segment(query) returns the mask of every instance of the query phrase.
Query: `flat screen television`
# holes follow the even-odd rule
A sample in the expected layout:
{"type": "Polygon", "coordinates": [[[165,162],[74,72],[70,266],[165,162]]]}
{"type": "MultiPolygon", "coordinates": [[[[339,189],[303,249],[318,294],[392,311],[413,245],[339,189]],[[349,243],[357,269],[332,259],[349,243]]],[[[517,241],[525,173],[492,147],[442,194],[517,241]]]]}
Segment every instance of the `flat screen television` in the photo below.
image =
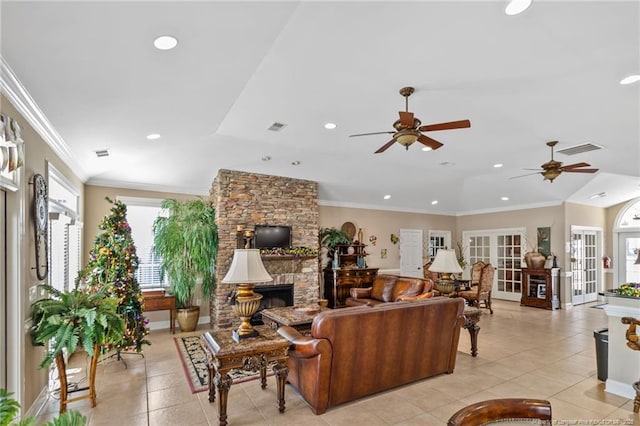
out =
{"type": "Polygon", "coordinates": [[[291,236],[291,226],[271,225],[255,225],[254,232],[254,242],[255,248],[259,249],[282,248],[290,248],[292,243],[291,236]]]}

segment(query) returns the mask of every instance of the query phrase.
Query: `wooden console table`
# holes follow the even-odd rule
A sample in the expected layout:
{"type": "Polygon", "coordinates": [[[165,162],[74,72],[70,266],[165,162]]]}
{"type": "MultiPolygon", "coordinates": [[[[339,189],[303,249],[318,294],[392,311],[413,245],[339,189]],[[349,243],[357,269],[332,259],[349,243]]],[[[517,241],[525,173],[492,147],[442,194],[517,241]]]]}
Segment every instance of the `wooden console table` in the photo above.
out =
{"type": "Polygon", "coordinates": [[[243,339],[239,344],[233,340],[231,330],[204,333],[201,338],[203,347],[207,356],[209,402],[215,402],[215,387],[219,395],[218,400],[219,426],[227,426],[227,407],[228,393],[233,381],[228,372],[232,369],[242,369],[252,371],[260,371],[262,389],[267,387],[266,370],[269,363],[274,362],[273,370],[277,379],[277,401],[280,414],[285,411],[285,381],[289,370],[286,364],[290,342],[286,339],[280,336],[268,326],[254,326],[259,333],[259,337],[243,339]]]}
{"type": "Polygon", "coordinates": [[[144,311],[157,311],[170,310],[170,330],[172,334],[175,334],[176,303],[174,295],[165,294],[164,291],[144,291],[142,292],[144,303],[144,311]]]}

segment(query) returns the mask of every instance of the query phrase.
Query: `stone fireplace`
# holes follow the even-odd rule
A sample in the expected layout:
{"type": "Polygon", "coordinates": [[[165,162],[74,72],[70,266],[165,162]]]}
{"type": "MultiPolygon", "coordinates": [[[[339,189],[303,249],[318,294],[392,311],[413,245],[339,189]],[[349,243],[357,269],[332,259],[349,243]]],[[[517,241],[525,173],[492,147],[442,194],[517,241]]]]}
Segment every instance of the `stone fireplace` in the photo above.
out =
{"type": "MultiPolygon", "coordinates": [[[[234,289],[234,285],[221,283],[231,263],[234,249],[238,247],[237,230],[239,226],[250,230],[257,224],[292,226],[292,245],[314,248],[318,248],[318,218],[317,183],[305,180],[227,170],[221,169],[215,179],[210,192],[210,200],[216,211],[216,221],[218,228],[219,245],[216,266],[217,287],[210,302],[210,325],[215,330],[237,327],[239,320],[227,300],[228,294],[234,289]]],[[[273,282],[258,285],[261,287],[293,284],[294,304],[315,304],[319,297],[319,274],[317,258],[297,258],[278,256],[263,258],[265,268],[273,278],[273,282]]]]}
{"type": "Polygon", "coordinates": [[[252,317],[251,322],[252,325],[263,325],[261,311],[264,309],[279,307],[292,306],[294,298],[294,284],[282,284],[280,285],[270,285],[272,286],[264,285],[255,287],[253,292],[258,293],[263,295],[258,312],[252,317]]]}

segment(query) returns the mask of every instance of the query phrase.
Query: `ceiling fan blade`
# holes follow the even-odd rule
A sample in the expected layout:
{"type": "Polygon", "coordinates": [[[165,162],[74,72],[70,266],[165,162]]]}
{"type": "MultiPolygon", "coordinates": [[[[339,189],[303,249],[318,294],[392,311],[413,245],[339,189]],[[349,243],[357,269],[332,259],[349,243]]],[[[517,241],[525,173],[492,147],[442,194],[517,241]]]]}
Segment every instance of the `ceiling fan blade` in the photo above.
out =
{"type": "Polygon", "coordinates": [[[443,146],[443,144],[425,135],[420,135],[416,141],[420,142],[433,150],[435,150],[443,146]]]}
{"type": "Polygon", "coordinates": [[[377,132],[369,133],[357,134],[349,135],[349,137],[355,137],[372,135],[385,134],[391,134],[396,133],[393,131],[387,131],[383,132],[377,132]]]}
{"type": "Polygon", "coordinates": [[[562,166],[562,168],[564,171],[568,171],[568,169],[572,169],[582,167],[590,167],[590,164],[583,162],[579,163],[578,163],[562,166]]]}
{"type": "Polygon", "coordinates": [[[511,179],[515,179],[519,178],[533,175],[537,174],[541,174],[543,172],[535,172],[537,173],[532,173],[516,176],[508,178],[511,179]]]}
{"type": "Polygon", "coordinates": [[[404,126],[409,128],[413,128],[414,122],[414,114],[410,112],[406,112],[400,111],[399,113],[400,119],[400,123],[404,126]]]}
{"type": "Polygon", "coordinates": [[[594,173],[598,171],[600,169],[589,168],[587,169],[567,169],[569,170],[564,169],[562,170],[563,172],[578,173],[594,173]]]}
{"type": "Polygon", "coordinates": [[[417,130],[422,131],[434,131],[456,129],[463,128],[467,128],[471,126],[470,120],[458,120],[460,121],[455,121],[428,125],[422,126],[417,130]]]}
{"type": "Polygon", "coordinates": [[[391,140],[374,152],[377,154],[377,153],[381,153],[385,151],[392,145],[397,141],[394,139],[391,140]]]}

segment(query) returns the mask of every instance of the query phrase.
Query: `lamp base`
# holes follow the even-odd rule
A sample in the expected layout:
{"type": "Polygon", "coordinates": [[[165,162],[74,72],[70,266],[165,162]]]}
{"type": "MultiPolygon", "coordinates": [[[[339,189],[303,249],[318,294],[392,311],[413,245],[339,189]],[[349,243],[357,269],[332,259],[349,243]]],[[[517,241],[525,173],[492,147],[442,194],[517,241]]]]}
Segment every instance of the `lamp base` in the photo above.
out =
{"type": "Polygon", "coordinates": [[[251,333],[245,334],[241,334],[236,330],[235,329],[232,333],[232,338],[236,343],[240,343],[243,339],[256,337],[260,336],[257,330],[253,329],[251,333]]]}

